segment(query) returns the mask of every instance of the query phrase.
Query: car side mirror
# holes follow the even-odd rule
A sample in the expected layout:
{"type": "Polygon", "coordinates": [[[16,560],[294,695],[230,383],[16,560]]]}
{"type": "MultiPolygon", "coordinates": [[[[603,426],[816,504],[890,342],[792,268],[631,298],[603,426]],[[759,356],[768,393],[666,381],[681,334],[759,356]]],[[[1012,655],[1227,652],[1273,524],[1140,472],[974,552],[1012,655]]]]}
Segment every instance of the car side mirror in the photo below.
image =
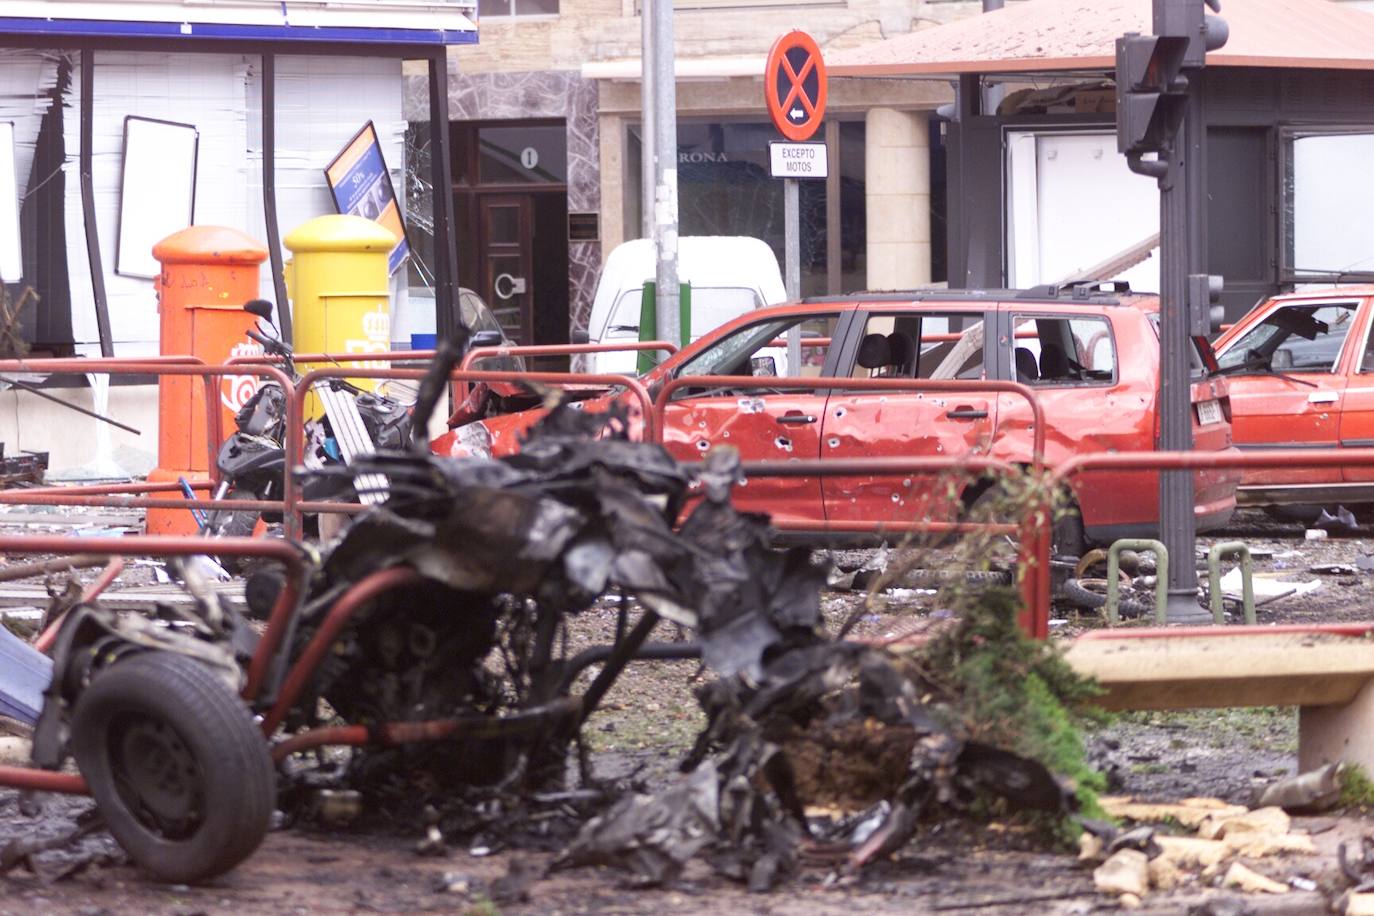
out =
{"type": "Polygon", "coordinates": [[[485,348],[502,346],[505,342],[504,336],[501,331],[493,330],[483,330],[475,333],[471,339],[471,346],[475,348],[480,347],[485,348]]]}
{"type": "Polygon", "coordinates": [[[263,299],[255,299],[244,304],[243,309],[274,326],[273,315],[275,308],[271,302],[263,299]]]}
{"type": "Polygon", "coordinates": [[[584,329],[577,329],[570,332],[570,343],[576,345],[584,345],[590,343],[589,332],[584,329]]]}

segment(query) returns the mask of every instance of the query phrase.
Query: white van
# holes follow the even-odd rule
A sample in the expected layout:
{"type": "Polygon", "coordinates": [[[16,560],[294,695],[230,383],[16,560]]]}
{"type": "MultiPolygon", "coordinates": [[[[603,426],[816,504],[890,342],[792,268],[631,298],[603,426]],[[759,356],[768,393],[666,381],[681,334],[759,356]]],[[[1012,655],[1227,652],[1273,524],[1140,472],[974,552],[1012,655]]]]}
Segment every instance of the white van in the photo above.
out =
{"type": "MultiPolygon", "coordinates": [[[[691,236],[679,238],[678,270],[680,281],[691,285],[692,315],[690,341],[748,311],[787,300],[777,259],[767,244],[757,238],[728,236],[691,236]]],[[[591,343],[607,343],[638,340],[644,282],[654,280],[656,273],[655,251],[652,239],[638,239],[619,244],[609,255],[597,286],[587,334],[591,343]]],[[[587,357],[589,372],[635,374],[638,354],[628,351],[592,354],[587,357]]]]}

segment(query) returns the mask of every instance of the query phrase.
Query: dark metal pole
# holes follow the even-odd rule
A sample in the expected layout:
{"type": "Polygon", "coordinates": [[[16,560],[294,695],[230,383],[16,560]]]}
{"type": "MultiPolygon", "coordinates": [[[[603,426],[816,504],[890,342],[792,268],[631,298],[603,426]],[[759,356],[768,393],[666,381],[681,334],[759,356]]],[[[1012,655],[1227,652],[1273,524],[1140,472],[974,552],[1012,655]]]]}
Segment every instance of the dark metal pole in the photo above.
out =
{"type": "MultiPolygon", "coordinates": [[[[1204,165],[1205,119],[1195,83],[1201,75],[1196,71],[1189,73],[1190,83],[1183,124],[1174,141],[1168,177],[1160,182],[1161,278],[1160,365],[1160,450],[1185,451],[1192,449],[1191,348],[1187,277],[1190,272],[1202,272],[1203,253],[1195,241],[1195,231],[1206,218],[1205,201],[1200,192],[1204,165]]],[[[1169,622],[1194,623],[1211,619],[1198,602],[1195,561],[1196,535],[1193,476],[1191,471],[1166,471],[1160,473],[1160,510],[1161,538],[1170,556],[1167,613],[1169,622]]]]}
{"type": "MultiPolygon", "coordinates": [[[[983,89],[983,109],[984,113],[996,114],[1005,94],[1005,85],[990,85],[983,89]]],[[[986,13],[996,11],[1004,8],[1005,0],[982,0],[982,12],[986,13]]]]}
{"type": "Polygon", "coordinates": [[[456,309],[459,280],[457,262],[455,218],[449,145],[449,116],[447,70],[447,51],[441,48],[428,60],[431,146],[431,178],[433,201],[434,253],[434,274],[436,305],[436,328],[438,339],[463,343],[467,335],[456,309]]]}
{"type": "Polygon", "coordinates": [[[264,214],[271,271],[281,338],[289,345],[293,342],[293,329],[290,304],[286,287],[276,200],[275,161],[275,54],[266,53],[261,56],[262,76],[261,104],[262,158],[262,186],[264,214]]]}
{"type": "Polygon", "coordinates": [[[111,358],[114,354],[96,217],[93,184],[93,86],[94,50],[85,47],[80,54],[81,81],[80,102],[80,140],[79,163],[83,218],[95,311],[102,357],[111,358]]]}

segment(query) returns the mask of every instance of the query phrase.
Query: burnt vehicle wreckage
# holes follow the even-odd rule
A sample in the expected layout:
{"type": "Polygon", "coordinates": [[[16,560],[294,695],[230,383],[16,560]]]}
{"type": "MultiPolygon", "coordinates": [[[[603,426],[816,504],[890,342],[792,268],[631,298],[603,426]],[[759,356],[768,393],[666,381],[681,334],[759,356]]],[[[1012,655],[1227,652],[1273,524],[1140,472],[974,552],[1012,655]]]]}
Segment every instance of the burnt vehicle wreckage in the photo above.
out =
{"type": "MultiPolygon", "coordinates": [[[[32,741],[34,763],[49,771],[74,760],[110,832],[135,862],[164,881],[201,882],[233,867],[257,849],[278,807],[307,817],[320,789],[345,790],[368,806],[434,823],[454,804],[517,798],[598,799],[554,866],[616,861],[643,883],[668,882],[696,854],[757,889],[771,886],[795,868],[800,851],[828,850],[855,869],[904,845],[924,812],[966,802],[981,788],[1023,807],[1065,814],[1074,809],[1074,790],[1037,761],[981,742],[942,708],[941,688],[906,656],[834,638],[823,627],[819,598],[828,570],[803,549],[773,550],[767,517],[737,512],[730,500],[741,466],[733,449],[714,449],[700,465],[681,464],[656,444],[628,441],[624,417],[559,407],[532,430],[520,454],[496,460],[441,458],[415,448],[382,453],[323,473],[385,476],[389,498],[359,516],[323,556],[281,542],[245,587],[249,614],[267,619],[265,631],[198,584],[189,563],[179,571],[197,602],[147,617],[88,603],[69,611],[53,647],[52,675],[32,741]],[[631,660],[698,658],[714,675],[697,691],[708,721],[677,782],[655,795],[564,790],[574,746],[590,779],[580,729],[631,660]],[[622,617],[613,643],[570,653],[566,633],[577,614],[618,593],[622,617]],[[663,620],[693,632],[693,641],[649,642],[663,620]],[[842,801],[855,817],[808,818],[807,805],[842,801]],[[840,756],[867,769],[848,785],[835,784],[840,756]]],[[[418,439],[457,359],[447,348],[422,384],[413,425],[418,439]]],[[[263,542],[216,540],[214,552],[264,553],[263,542]]],[[[511,805],[500,827],[515,832],[511,805]]]]}

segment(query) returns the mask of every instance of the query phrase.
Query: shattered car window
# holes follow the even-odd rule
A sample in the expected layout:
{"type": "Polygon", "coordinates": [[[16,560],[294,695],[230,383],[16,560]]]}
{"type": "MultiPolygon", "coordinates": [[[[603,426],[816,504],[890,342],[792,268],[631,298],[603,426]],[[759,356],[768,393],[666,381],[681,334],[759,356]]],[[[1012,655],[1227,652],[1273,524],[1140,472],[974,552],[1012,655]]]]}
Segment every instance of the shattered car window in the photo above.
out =
{"type": "Polygon", "coordinates": [[[1258,371],[1289,371],[1334,372],[1348,333],[1357,313],[1358,302],[1288,305],[1276,309],[1248,332],[1235,340],[1218,361],[1222,370],[1243,368],[1258,371]]]}
{"type": "Polygon", "coordinates": [[[1031,385],[1046,385],[1113,382],[1116,374],[1116,358],[1110,323],[1104,318],[1054,318],[1039,316],[1017,316],[1013,318],[1014,342],[1012,365],[1018,382],[1031,385]]]}
{"type": "Polygon", "coordinates": [[[831,342],[831,337],[838,315],[815,316],[791,316],[750,325],[722,338],[685,363],[679,372],[680,376],[734,375],[738,376],[767,375],[788,376],[786,336],[792,328],[800,326],[802,341],[802,364],[797,374],[818,376],[831,342]],[[760,365],[767,365],[771,371],[760,371],[760,365]]]}
{"type": "Polygon", "coordinates": [[[873,314],[867,320],[856,363],[850,374],[852,378],[874,377],[940,379],[977,379],[983,377],[983,323],[981,312],[910,312],[894,314],[873,314]]]}

